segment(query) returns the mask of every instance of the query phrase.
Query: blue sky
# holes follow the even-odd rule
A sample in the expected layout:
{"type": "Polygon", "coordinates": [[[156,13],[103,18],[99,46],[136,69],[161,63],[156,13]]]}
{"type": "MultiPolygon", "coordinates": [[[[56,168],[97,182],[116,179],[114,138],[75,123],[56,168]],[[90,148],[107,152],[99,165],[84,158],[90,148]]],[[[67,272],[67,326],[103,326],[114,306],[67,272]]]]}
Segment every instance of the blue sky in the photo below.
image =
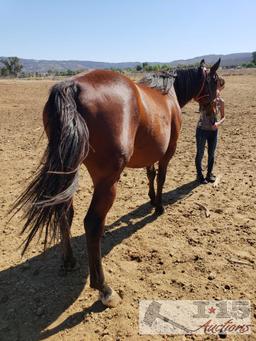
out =
{"type": "Polygon", "coordinates": [[[207,0],[201,1],[193,0],[95,0],[91,1],[83,0],[0,0],[0,56],[17,56],[22,58],[45,59],[65,59],[88,60],[112,62],[135,61],[154,61],[165,62],[208,54],[224,54],[240,52],[250,52],[256,50],[256,28],[255,24],[256,6],[256,0],[207,0]]]}

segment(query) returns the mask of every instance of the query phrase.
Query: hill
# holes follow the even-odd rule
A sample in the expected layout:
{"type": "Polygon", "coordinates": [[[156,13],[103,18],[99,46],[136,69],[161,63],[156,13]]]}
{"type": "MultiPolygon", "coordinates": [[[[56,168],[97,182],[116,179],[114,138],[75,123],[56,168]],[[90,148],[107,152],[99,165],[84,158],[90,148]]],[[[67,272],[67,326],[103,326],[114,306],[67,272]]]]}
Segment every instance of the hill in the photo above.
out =
{"type": "Polygon", "coordinates": [[[140,62],[131,62],[115,63],[111,63],[92,61],[66,60],[68,61],[48,60],[43,60],[23,59],[19,59],[23,65],[23,72],[46,72],[49,70],[63,71],[68,70],[76,71],[74,70],[95,69],[104,69],[117,68],[124,69],[130,67],[135,67],[140,62]]]}
{"type": "Polygon", "coordinates": [[[210,64],[214,63],[219,58],[221,58],[221,66],[223,67],[227,67],[236,66],[241,64],[250,62],[252,59],[252,55],[251,51],[246,53],[236,53],[224,55],[222,54],[214,54],[203,56],[196,57],[191,59],[181,60],[176,60],[172,62],[171,63],[172,66],[176,66],[179,64],[194,64],[200,62],[201,58],[205,58],[206,62],[210,64]]]}
{"type": "MultiPolygon", "coordinates": [[[[124,69],[130,67],[132,68],[141,63],[139,62],[132,62],[112,63],[92,61],[66,60],[67,61],[55,60],[44,60],[24,59],[20,59],[23,66],[23,70],[25,73],[32,72],[46,73],[50,70],[59,71],[65,71],[69,69],[73,71],[77,70],[92,69],[106,69],[115,68],[124,69]]],[[[221,54],[200,56],[190,59],[186,59],[176,60],[169,62],[164,63],[154,62],[148,62],[152,65],[157,64],[168,64],[172,66],[176,66],[180,64],[194,64],[199,62],[203,58],[205,58],[206,62],[210,64],[216,61],[221,56],[221,66],[226,67],[236,66],[242,63],[249,63],[252,59],[252,55],[251,51],[246,53],[236,53],[232,54],[222,55],[221,54]]]]}

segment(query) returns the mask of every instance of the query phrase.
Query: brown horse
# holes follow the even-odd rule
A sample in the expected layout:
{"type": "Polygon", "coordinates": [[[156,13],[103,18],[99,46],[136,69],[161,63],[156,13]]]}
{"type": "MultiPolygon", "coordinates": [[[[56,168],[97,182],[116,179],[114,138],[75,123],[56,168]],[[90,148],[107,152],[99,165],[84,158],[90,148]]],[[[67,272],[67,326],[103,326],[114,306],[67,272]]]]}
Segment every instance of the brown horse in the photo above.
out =
{"type": "Polygon", "coordinates": [[[18,210],[24,207],[26,220],[22,233],[29,228],[29,233],[24,246],[23,254],[33,237],[39,232],[45,231],[44,243],[46,248],[48,239],[62,238],[64,268],[68,270],[73,268],[75,264],[70,242],[70,230],[74,213],[72,199],[77,186],[79,166],[84,163],[93,181],[94,191],[91,203],[84,220],[89,262],[91,287],[100,290],[102,302],[108,306],[115,306],[121,298],[105,283],[101,260],[100,244],[106,216],[114,201],[116,194],[116,185],[124,168],[128,167],[137,168],[146,167],[149,181],[149,196],[152,204],[156,209],[156,214],[163,214],[162,193],[168,164],[175,151],[181,125],[181,108],[193,98],[200,103],[210,102],[215,98],[218,78],[216,72],[220,63],[220,59],[207,73],[202,61],[198,68],[177,71],[174,83],[172,87],[173,76],[168,74],[149,77],[137,84],[123,75],[111,71],[95,70],[55,85],[51,91],[43,112],[43,121],[49,142],[43,158],[43,162],[34,179],[23,194],[17,200],[13,209],[18,210]],[[158,161],[157,188],[155,195],[154,182],[156,175],[154,165],[158,161]]]}

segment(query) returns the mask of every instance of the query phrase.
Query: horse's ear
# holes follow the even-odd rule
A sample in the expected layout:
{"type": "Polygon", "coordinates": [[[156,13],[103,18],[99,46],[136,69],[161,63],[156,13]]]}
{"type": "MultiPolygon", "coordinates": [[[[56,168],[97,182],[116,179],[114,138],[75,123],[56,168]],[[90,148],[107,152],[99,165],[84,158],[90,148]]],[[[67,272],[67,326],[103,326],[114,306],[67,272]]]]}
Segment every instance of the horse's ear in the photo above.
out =
{"type": "Polygon", "coordinates": [[[206,67],[205,66],[205,61],[203,58],[200,62],[200,68],[206,67]]]}
{"type": "Polygon", "coordinates": [[[217,62],[211,67],[210,72],[211,74],[215,74],[220,65],[221,59],[220,57],[217,62]]]}

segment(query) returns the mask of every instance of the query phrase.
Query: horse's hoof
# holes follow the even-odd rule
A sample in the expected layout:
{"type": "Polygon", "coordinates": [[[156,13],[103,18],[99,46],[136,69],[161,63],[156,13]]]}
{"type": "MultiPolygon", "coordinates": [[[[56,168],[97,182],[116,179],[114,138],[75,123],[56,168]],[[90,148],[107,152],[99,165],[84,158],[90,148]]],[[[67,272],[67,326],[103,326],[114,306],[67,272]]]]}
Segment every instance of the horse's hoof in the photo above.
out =
{"type": "Polygon", "coordinates": [[[155,194],[151,194],[149,191],[148,195],[150,200],[150,204],[154,207],[156,207],[156,199],[155,194]]]}
{"type": "Polygon", "coordinates": [[[67,272],[64,266],[62,265],[61,265],[58,271],[58,276],[63,277],[67,275],[67,272]]]}
{"type": "Polygon", "coordinates": [[[164,207],[162,206],[158,206],[160,207],[156,207],[155,211],[156,215],[162,215],[164,212],[164,207]]]}
{"type": "Polygon", "coordinates": [[[73,257],[65,261],[64,262],[64,268],[65,268],[67,272],[75,270],[77,267],[76,268],[77,262],[75,257],[73,257]]]}
{"type": "Polygon", "coordinates": [[[62,277],[67,275],[68,272],[71,272],[76,270],[80,267],[77,264],[76,259],[73,257],[67,260],[63,260],[63,264],[61,265],[59,270],[58,275],[62,277]]]}
{"type": "Polygon", "coordinates": [[[112,289],[111,288],[111,293],[107,294],[104,295],[101,291],[100,295],[100,299],[103,304],[108,307],[113,308],[117,306],[121,301],[121,299],[119,295],[112,289]]]}
{"type": "Polygon", "coordinates": [[[156,204],[154,199],[152,199],[151,198],[150,203],[153,207],[156,207],[156,204]]]}

